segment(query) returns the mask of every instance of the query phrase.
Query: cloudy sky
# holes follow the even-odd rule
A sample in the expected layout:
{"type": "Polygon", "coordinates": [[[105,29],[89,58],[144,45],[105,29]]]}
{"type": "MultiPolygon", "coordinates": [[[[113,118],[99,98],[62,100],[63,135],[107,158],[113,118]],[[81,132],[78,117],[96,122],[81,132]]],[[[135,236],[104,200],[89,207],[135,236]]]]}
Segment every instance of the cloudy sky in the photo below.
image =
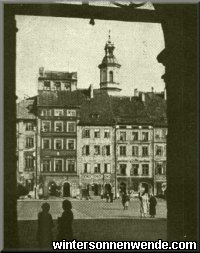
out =
{"type": "Polygon", "coordinates": [[[38,71],[39,67],[43,67],[47,70],[61,71],[78,72],[78,88],[87,88],[92,83],[95,88],[99,88],[99,71],[98,66],[101,62],[105,54],[104,49],[105,44],[108,38],[108,31],[111,30],[111,39],[114,43],[116,47],[114,53],[120,64],[122,65],[120,71],[120,82],[123,95],[133,95],[134,87],[142,91],[150,91],[152,86],[157,91],[162,91],[165,85],[161,77],[165,70],[163,65],[157,62],[156,57],[164,48],[164,41],[162,29],[160,24],[140,23],[112,21],[95,20],[95,26],[90,25],[88,19],[61,18],[45,17],[23,16],[16,16],[17,26],[18,30],[17,35],[17,88],[16,92],[19,98],[26,96],[37,95],[37,85],[38,71]]]}

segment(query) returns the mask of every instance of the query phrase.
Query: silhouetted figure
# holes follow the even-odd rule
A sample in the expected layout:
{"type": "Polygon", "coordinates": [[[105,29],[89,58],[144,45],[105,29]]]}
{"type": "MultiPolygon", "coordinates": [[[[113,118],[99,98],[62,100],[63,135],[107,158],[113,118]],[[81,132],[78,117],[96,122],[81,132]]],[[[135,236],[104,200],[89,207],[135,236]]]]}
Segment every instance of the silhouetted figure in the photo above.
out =
{"type": "Polygon", "coordinates": [[[52,246],[52,242],[53,238],[52,236],[53,220],[51,214],[49,213],[50,207],[51,206],[47,203],[43,203],[41,207],[42,209],[42,211],[38,213],[38,222],[37,239],[39,247],[40,248],[51,248],[52,246]]]}
{"type": "Polygon", "coordinates": [[[112,204],[113,200],[113,192],[111,192],[110,195],[110,201],[112,204]]]}
{"type": "Polygon", "coordinates": [[[122,200],[122,204],[125,211],[126,196],[126,192],[124,191],[123,190],[121,194],[122,200]]]}
{"type": "Polygon", "coordinates": [[[70,201],[68,200],[64,200],[62,205],[64,212],[63,212],[61,217],[58,218],[58,233],[57,240],[62,240],[64,239],[70,241],[74,239],[73,236],[73,231],[72,226],[73,218],[72,205],[70,201]]]}
{"type": "Polygon", "coordinates": [[[157,200],[156,199],[152,194],[149,199],[149,214],[151,218],[154,218],[156,214],[156,210],[157,200]]]}

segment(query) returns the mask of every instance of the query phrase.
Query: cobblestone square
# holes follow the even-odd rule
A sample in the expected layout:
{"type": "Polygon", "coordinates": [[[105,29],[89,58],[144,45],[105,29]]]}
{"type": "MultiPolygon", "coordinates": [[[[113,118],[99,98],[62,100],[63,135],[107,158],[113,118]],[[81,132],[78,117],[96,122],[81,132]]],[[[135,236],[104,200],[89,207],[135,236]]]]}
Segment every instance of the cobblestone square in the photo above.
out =
{"type": "MultiPolygon", "coordinates": [[[[157,211],[157,215],[155,219],[147,218],[141,219],[139,215],[139,199],[131,199],[129,207],[129,210],[122,210],[121,200],[116,200],[112,203],[106,203],[105,200],[95,199],[89,201],[72,200],[74,219],[73,226],[75,239],[79,241],[101,241],[105,240],[110,241],[114,240],[116,241],[157,240],[159,239],[166,240],[166,202],[163,200],[158,200],[157,211]]],[[[53,230],[54,238],[55,238],[57,232],[56,227],[56,221],[62,212],[62,200],[56,199],[58,200],[38,201],[18,201],[18,222],[20,247],[24,249],[37,248],[36,236],[37,226],[37,214],[40,210],[42,203],[47,202],[49,203],[51,207],[50,212],[54,220],[55,225],[53,230]]]]}

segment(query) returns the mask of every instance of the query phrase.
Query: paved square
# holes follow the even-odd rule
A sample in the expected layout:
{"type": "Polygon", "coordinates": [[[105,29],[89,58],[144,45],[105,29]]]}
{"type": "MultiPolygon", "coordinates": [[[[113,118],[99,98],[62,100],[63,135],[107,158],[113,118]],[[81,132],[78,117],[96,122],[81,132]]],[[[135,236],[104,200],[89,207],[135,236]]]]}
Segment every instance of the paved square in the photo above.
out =
{"type": "MultiPolygon", "coordinates": [[[[116,200],[112,203],[106,203],[105,200],[96,199],[86,201],[76,200],[72,200],[72,202],[74,217],[73,227],[74,233],[74,238],[79,241],[154,241],[159,239],[166,240],[167,231],[166,210],[166,202],[163,200],[158,200],[157,211],[157,218],[153,219],[152,218],[140,219],[139,216],[139,199],[133,199],[130,201],[129,210],[123,210],[121,200],[116,200]]],[[[32,200],[34,201],[18,201],[18,223],[20,247],[22,249],[37,249],[36,233],[37,229],[37,215],[41,208],[42,203],[47,202],[51,205],[50,213],[52,214],[54,221],[53,237],[56,238],[57,230],[57,217],[61,215],[62,211],[62,199],[58,200],[39,201],[32,200]]]]}

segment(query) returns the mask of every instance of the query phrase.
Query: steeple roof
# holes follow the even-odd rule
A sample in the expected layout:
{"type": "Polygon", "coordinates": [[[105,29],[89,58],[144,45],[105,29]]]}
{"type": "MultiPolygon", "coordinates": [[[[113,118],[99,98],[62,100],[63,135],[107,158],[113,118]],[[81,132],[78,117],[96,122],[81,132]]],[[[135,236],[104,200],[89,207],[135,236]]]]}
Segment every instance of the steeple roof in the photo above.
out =
{"type": "Polygon", "coordinates": [[[103,59],[101,64],[99,66],[100,68],[105,66],[106,65],[114,65],[119,67],[121,66],[118,62],[116,58],[113,53],[115,48],[114,44],[111,40],[110,29],[109,32],[108,41],[106,42],[104,50],[105,50],[105,55],[103,59]]]}

